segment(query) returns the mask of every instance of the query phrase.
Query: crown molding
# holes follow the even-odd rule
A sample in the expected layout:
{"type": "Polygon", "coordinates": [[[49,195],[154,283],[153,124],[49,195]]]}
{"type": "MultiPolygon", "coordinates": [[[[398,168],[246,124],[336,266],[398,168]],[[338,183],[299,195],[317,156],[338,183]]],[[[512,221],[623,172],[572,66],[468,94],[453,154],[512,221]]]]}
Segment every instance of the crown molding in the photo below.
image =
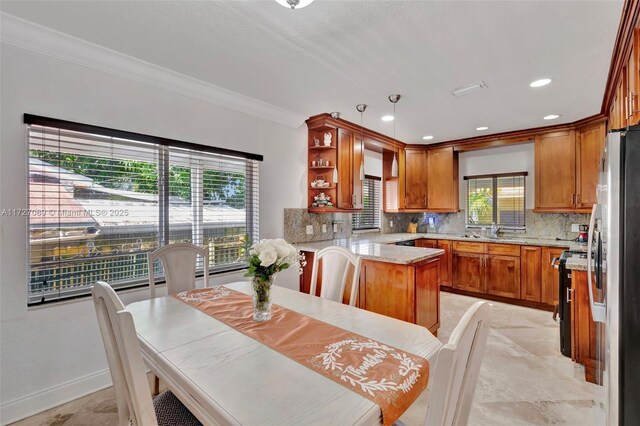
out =
{"type": "Polygon", "coordinates": [[[18,47],[113,75],[169,92],[212,104],[295,128],[301,126],[305,120],[304,116],[268,103],[234,92],[212,84],[150,63],[101,46],[25,20],[9,14],[0,12],[1,24],[0,42],[18,47]]]}

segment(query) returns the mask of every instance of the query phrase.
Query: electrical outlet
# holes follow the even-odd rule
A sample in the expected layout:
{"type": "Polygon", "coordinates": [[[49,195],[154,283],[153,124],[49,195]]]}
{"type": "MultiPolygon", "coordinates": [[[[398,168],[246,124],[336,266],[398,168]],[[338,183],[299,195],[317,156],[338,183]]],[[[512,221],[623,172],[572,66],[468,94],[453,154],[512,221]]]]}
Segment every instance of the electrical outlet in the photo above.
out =
{"type": "Polygon", "coordinates": [[[314,225],[307,225],[306,228],[306,234],[308,235],[312,235],[314,231],[313,226],[314,225]]]}
{"type": "Polygon", "coordinates": [[[338,226],[337,224],[333,224],[333,232],[336,233],[338,232],[338,226]]]}
{"type": "Polygon", "coordinates": [[[322,233],[326,233],[327,231],[327,226],[326,224],[322,224],[322,233]]]}
{"type": "Polygon", "coordinates": [[[435,225],[435,221],[434,217],[429,217],[428,219],[428,223],[430,227],[434,227],[435,225]]]}
{"type": "Polygon", "coordinates": [[[571,227],[571,232],[579,232],[579,224],[572,224],[571,227]]]}
{"type": "Polygon", "coordinates": [[[393,220],[390,220],[389,224],[392,229],[394,225],[394,224],[393,220]]]}

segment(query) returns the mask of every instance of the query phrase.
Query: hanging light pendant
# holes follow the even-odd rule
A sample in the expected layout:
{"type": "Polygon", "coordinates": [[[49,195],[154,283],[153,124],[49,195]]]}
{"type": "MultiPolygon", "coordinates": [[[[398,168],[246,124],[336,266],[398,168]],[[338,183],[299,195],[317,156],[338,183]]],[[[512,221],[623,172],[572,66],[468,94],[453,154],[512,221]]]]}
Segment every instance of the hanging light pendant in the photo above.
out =
{"type": "Polygon", "coordinates": [[[287,8],[294,9],[300,9],[307,6],[308,5],[315,0],[276,0],[277,3],[287,8]]]}
{"type": "MultiPolygon", "coordinates": [[[[361,143],[365,142],[364,141],[363,134],[363,114],[367,107],[367,105],[365,104],[358,104],[356,107],[357,111],[359,111],[361,116],[361,143]]],[[[360,168],[359,178],[363,181],[365,177],[364,166],[364,154],[363,152],[360,168]]]]}
{"type": "Polygon", "coordinates": [[[333,173],[333,177],[332,179],[333,183],[338,183],[338,173],[337,168],[334,164],[333,173]]]}
{"type": "Polygon", "coordinates": [[[401,96],[400,94],[393,94],[388,97],[389,101],[393,103],[393,107],[394,115],[393,113],[394,121],[393,139],[394,147],[394,156],[392,161],[391,172],[391,177],[398,177],[399,174],[398,169],[398,163],[396,155],[396,120],[396,103],[400,100],[401,96]]]}

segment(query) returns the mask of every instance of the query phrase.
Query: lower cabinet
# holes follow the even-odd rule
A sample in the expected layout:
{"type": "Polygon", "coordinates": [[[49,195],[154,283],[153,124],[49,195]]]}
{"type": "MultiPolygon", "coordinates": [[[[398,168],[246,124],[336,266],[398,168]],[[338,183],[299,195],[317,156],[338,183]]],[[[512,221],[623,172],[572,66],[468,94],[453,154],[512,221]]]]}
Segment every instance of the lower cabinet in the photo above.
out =
{"type": "Polygon", "coordinates": [[[485,269],[484,274],[486,293],[498,296],[512,298],[520,298],[520,258],[512,256],[492,255],[487,255],[484,259],[485,269]]]}
{"type": "Polygon", "coordinates": [[[542,302],[542,281],[541,258],[542,248],[531,246],[522,246],[520,259],[521,263],[521,292],[520,297],[521,299],[536,302],[542,302]]]}
{"type": "Polygon", "coordinates": [[[444,250],[444,254],[440,258],[440,286],[451,287],[452,285],[453,272],[452,251],[452,241],[448,240],[437,240],[437,248],[444,250]]]}
{"type": "Polygon", "coordinates": [[[484,270],[484,254],[460,252],[453,252],[453,287],[457,289],[473,292],[481,293],[485,293],[484,278],[483,280],[484,270]]]}
{"type": "Polygon", "coordinates": [[[568,249],[566,248],[548,247],[542,247],[541,264],[541,302],[550,305],[555,305],[558,303],[559,293],[559,271],[552,265],[552,261],[556,258],[559,258],[563,251],[568,249]]]}

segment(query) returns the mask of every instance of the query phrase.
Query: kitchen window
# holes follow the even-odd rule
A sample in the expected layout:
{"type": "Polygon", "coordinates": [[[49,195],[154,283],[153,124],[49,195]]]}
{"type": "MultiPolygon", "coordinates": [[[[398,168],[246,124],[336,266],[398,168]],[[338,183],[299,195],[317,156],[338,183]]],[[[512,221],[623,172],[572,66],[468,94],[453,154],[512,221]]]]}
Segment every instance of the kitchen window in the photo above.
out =
{"type": "MultiPolygon", "coordinates": [[[[245,268],[244,255],[251,241],[258,239],[258,163],[263,157],[256,155],[34,116],[26,115],[29,156],[28,222],[29,236],[29,263],[28,304],[35,304],[86,295],[95,281],[105,280],[117,288],[145,285],[148,281],[147,254],[168,243],[187,242],[208,247],[211,274],[245,268]]],[[[155,275],[161,281],[163,276],[161,264],[155,266],[155,275]]]]}
{"type": "Polygon", "coordinates": [[[352,230],[371,230],[380,228],[381,182],[381,177],[366,175],[363,184],[363,208],[361,212],[353,213],[352,216],[352,230]]]}
{"type": "Polygon", "coordinates": [[[496,225],[504,228],[525,229],[525,184],[527,172],[512,173],[472,176],[464,176],[467,183],[467,195],[466,224],[470,227],[480,227],[496,225]]]}

